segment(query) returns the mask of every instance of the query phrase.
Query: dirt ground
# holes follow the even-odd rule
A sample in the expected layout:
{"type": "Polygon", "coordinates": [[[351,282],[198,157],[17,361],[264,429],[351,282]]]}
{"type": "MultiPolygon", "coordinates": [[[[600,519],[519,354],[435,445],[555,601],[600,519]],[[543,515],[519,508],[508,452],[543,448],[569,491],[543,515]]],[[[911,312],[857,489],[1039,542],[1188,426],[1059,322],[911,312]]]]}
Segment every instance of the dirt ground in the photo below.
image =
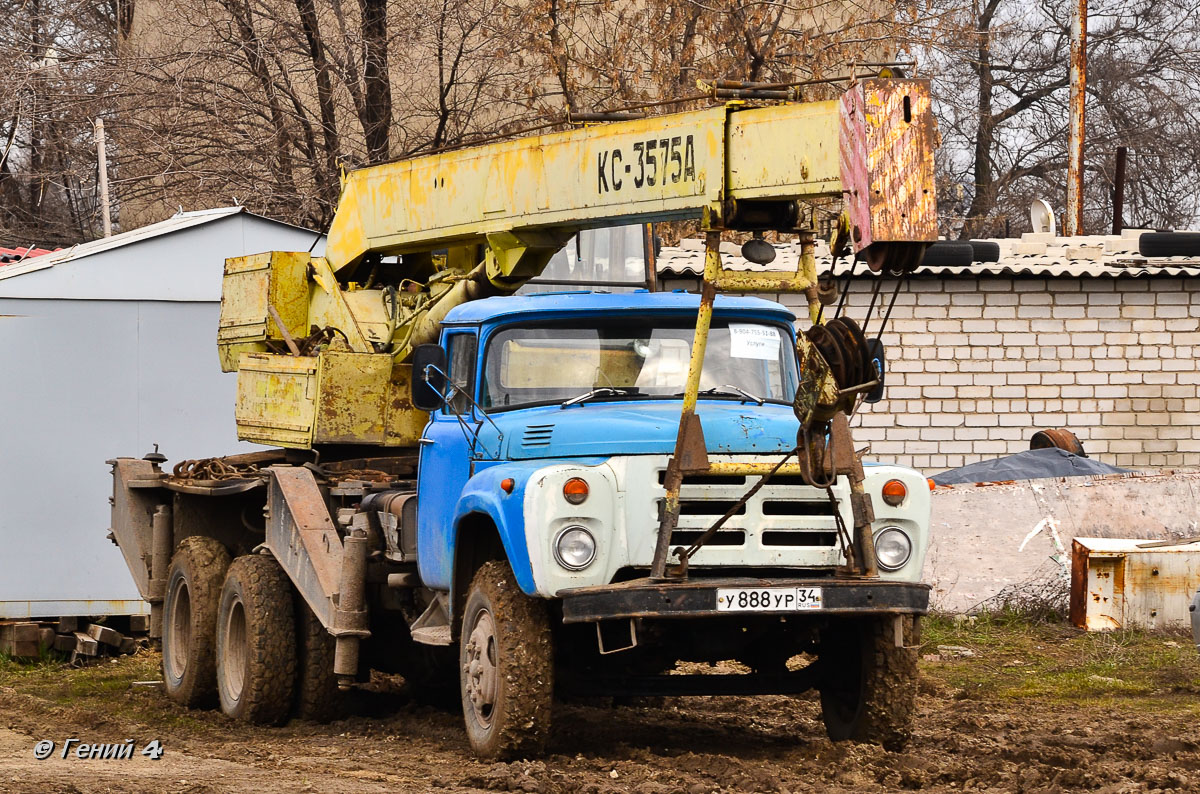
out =
{"type": "Polygon", "coordinates": [[[1015,619],[984,618],[969,622],[934,620],[925,629],[921,704],[913,741],[903,753],[852,744],[832,744],[825,738],[815,697],[667,699],[656,707],[565,704],[555,713],[555,734],[546,758],[512,763],[480,762],[469,757],[459,713],[416,704],[403,688],[355,699],[353,716],[326,726],[295,722],[283,728],[255,728],[233,723],[214,711],[187,711],[167,701],[157,688],[132,684],[157,677],[158,656],[151,650],[77,671],[50,660],[28,666],[0,660],[0,792],[205,794],[225,791],[277,792],[635,792],[642,794],[733,792],[865,792],[901,790],[1014,792],[1200,790],[1200,660],[1188,637],[1139,634],[1085,635],[1063,626],[1032,625],[1015,619]],[[91,743],[162,742],[162,759],[86,760],[59,757],[65,739],[91,743]],[[37,761],[32,748],[43,738],[57,743],[49,760],[37,761]]]}

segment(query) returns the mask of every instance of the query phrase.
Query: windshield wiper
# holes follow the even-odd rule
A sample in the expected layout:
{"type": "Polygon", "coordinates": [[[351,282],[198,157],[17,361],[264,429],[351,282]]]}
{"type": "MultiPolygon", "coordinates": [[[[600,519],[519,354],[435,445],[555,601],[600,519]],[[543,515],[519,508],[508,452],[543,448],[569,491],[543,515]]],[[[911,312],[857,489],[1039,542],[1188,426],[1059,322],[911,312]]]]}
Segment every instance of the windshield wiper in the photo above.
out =
{"type": "MultiPolygon", "coordinates": [[[[698,395],[711,395],[740,396],[744,398],[743,402],[748,401],[753,402],[760,406],[764,404],[765,400],[746,391],[734,385],[728,384],[721,386],[699,391],[698,395]]],[[[684,396],[685,393],[681,392],[674,396],[684,396]]]]}
{"type": "Polygon", "coordinates": [[[630,390],[617,388],[605,387],[599,387],[560,403],[560,408],[564,409],[570,406],[583,403],[588,400],[601,396],[609,396],[628,395],[632,393],[630,390]]]}

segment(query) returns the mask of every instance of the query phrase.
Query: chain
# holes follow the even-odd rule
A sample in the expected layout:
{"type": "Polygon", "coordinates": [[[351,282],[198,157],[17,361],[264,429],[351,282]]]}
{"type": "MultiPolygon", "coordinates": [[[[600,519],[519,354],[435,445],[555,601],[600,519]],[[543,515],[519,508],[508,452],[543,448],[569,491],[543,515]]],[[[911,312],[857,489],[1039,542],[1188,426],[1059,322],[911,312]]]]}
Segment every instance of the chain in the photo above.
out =
{"type": "Polygon", "coordinates": [[[260,470],[256,464],[232,464],[221,458],[206,458],[204,459],[184,460],[176,464],[173,470],[173,477],[177,479],[185,479],[215,481],[233,479],[242,479],[256,475],[260,470]]]}

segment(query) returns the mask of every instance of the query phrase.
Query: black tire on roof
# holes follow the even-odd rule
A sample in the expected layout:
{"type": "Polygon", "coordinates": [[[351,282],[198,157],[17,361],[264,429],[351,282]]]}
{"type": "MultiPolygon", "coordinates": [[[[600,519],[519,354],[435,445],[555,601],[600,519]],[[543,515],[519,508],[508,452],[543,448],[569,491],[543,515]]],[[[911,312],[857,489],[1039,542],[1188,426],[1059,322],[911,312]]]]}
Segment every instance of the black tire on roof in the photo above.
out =
{"type": "Polygon", "coordinates": [[[1139,237],[1139,253],[1144,256],[1151,257],[1190,256],[1200,256],[1200,232],[1146,232],[1139,237]]]}
{"type": "Polygon", "coordinates": [[[936,241],[926,249],[921,262],[921,266],[943,267],[970,266],[973,261],[973,251],[971,243],[952,241],[936,241]]]}
{"type": "Polygon", "coordinates": [[[988,241],[972,240],[968,242],[972,249],[974,262],[999,262],[1000,247],[998,243],[988,241]]]}

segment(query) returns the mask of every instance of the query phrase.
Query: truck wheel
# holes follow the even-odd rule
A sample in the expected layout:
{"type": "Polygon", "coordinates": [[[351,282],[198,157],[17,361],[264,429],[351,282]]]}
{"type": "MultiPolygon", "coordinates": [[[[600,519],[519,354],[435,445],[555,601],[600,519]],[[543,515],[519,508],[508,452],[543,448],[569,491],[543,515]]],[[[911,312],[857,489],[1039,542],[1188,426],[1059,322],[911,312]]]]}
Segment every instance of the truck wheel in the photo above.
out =
{"type": "Polygon", "coordinates": [[[217,632],[217,688],[222,711],[228,716],[256,724],[280,724],[287,719],[291,707],[296,675],[296,642],[291,583],[273,558],[260,555],[247,555],[236,558],[229,567],[221,593],[217,632]]]}
{"type": "Polygon", "coordinates": [[[919,616],[901,616],[905,647],[896,647],[893,618],[889,616],[849,624],[823,638],[819,652],[819,662],[825,670],[820,688],[823,718],[829,738],[833,741],[851,740],[878,743],[893,751],[903,749],[910,738],[917,691],[917,646],[919,642],[919,616]]]}
{"type": "Polygon", "coordinates": [[[340,717],[342,709],[342,699],[334,672],[335,638],[326,630],[301,596],[295,593],[297,663],[294,714],[297,718],[319,722],[328,722],[340,717]]]}
{"type": "Polygon", "coordinates": [[[162,663],[165,690],[170,698],[187,707],[206,707],[216,703],[216,629],[221,587],[231,557],[224,547],[212,538],[193,536],[184,539],[174,554],[169,568],[164,610],[164,621],[162,641],[162,663]]]}
{"type": "Polygon", "coordinates": [[[473,579],[464,609],[459,660],[462,703],[469,742],[476,755],[488,758],[510,758],[536,755],[542,752],[550,727],[553,689],[553,655],[548,616],[543,603],[522,593],[506,561],[491,561],[481,566],[473,579]]]}

